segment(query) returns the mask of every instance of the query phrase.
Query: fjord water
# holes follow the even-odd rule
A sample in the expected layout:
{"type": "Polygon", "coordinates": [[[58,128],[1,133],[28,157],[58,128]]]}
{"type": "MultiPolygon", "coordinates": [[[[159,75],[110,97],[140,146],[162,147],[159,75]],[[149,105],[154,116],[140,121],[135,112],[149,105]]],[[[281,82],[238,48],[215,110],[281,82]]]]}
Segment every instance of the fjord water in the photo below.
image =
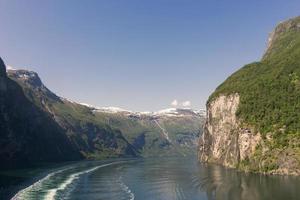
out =
{"type": "Polygon", "coordinates": [[[168,158],[153,158],[143,159],[115,160],[83,162],[65,166],[50,173],[46,176],[28,187],[18,192],[12,199],[48,199],[46,200],[57,199],[94,200],[106,200],[110,199],[121,200],[133,199],[152,200],[167,200],[171,199],[204,200],[220,199],[225,200],[258,200],[262,199],[279,200],[286,199],[291,200],[300,198],[300,180],[298,177],[284,176],[269,176],[254,174],[247,174],[215,165],[204,165],[198,163],[196,157],[170,157],[168,158]]]}

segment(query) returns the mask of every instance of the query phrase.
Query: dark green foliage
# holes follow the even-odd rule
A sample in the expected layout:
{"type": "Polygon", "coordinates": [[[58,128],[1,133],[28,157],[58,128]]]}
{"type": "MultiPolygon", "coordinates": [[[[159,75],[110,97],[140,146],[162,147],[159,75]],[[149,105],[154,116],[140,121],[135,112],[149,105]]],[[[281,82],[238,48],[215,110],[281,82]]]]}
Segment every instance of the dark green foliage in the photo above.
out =
{"type": "Polygon", "coordinates": [[[258,128],[261,133],[271,132],[282,128],[287,133],[294,133],[300,131],[300,83],[299,79],[300,75],[300,31],[292,29],[277,37],[275,43],[273,43],[262,61],[249,64],[244,67],[232,75],[222,84],[218,87],[214,93],[209,97],[209,102],[221,94],[225,94],[240,93],[240,103],[237,115],[246,123],[253,125],[258,128]]]}
{"type": "Polygon", "coordinates": [[[223,83],[218,87],[208,100],[208,104],[220,95],[227,95],[237,93],[240,95],[240,102],[238,110],[236,114],[244,125],[252,127],[260,132],[264,141],[263,146],[259,146],[250,160],[242,161],[239,165],[239,169],[264,172],[269,172],[278,169],[280,165],[289,166],[288,168],[299,169],[300,165],[300,16],[280,24],[276,28],[273,34],[271,42],[266,52],[261,61],[248,64],[232,75],[223,83]]]}

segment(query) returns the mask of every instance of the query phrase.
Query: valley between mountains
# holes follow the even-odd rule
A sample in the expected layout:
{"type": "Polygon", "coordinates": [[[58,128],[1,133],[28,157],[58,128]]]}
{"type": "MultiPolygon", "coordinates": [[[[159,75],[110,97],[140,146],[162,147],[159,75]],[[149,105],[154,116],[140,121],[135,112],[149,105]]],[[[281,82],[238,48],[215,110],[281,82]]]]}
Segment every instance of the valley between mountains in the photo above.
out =
{"type": "Polygon", "coordinates": [[[197,111],[189,109],[180,109],[172,108],[154,112],[134,112],[112,107],[99,108],[86,104],[78,103],[58,96],[49,90],[42,82],[37,73],[25,70],[5,70],[5,64],[1,60],[1,121],[1,137],[0,142],[1,146],[0,157],[4,162],[1,166],[2,169],[8,169],[33,166],[40,163],[89,159],[98,159],[120,157],[143,157],[179,155],[183,156],[195,154],[199,136],[202,134],[202,129],[205,119],[205,111],[197,111]]]}
{"type": "Polygon", "coordinates": [[[3,162],[0,166],[1,170],[27,167],[42,163],[91,159],[97,159],[123,157],[150,157],[179,155],[185,156],[197,153],[196,149],[199,141],[198,152],[198,157],[201,162],[215,163],[245,171],[274,174],[300,175],[300,169],[300,70],[300,16],[281,23],[277,26],[270,36],[267,50],[260,61],[248,64],[233,74],[219,86],[209,98],[207,104],[207,116],[204,110],[198,111],[187,109],[172,108],[154,112],[135,112],[113,107],[100,108],[86,104],[78,103],[56,95],[43,84],[37,73],[25,70],[7,70],[4,62],[0,59],[0,137],[0,157],[3,162]]]}

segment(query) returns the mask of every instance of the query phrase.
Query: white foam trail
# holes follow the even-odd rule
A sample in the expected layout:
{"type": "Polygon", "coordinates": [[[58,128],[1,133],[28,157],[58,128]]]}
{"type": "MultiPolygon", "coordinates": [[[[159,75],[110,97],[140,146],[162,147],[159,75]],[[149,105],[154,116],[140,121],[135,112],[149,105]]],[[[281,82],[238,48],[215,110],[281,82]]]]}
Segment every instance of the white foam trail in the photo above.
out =
{"type": "Polygon", "coordinates": [[[119,182],[123,191],[125,191],[129,196],[130,200],[134,200],[135,199],[135,195],[134,194],[129,188],[122,180],[122,177],[119,177],[119,182]]]}
{"type": "MultiPolygon", "coordinates": [[[[119,161],[121,162],[116,162],[105,164],[91,168],[91,169],[80,172],[75,173],[70,175],[65,181],[60,184],[57,188],[48,190],[44,198],[42,199],[49,200],[54,200],[56,195],[58,191],[62,191],[67,188],[67,186],[71,184],[74,180],[78,179],[80,175],[86,174],[94,171],[100,168],[101,168],[115,164],[118,164],[126,161],[119,161]]],[[[68,169],[64,169],[49,174],[45,177],[36,182],[32,185],[18,192],[11,200],[19,200],[24,199],[23,196],[31,190],[31,189],[38,188],[51,177],[63,171],[67,170],[68,169]]]]}
{"type": "Polygon", "coordinates": [[[80,175],[86,174],[94,171],[100,168],[108,166],[114,164],[118,164],[116,163],[108,163],[110,164],[106,164],[98,166],[82,172],[74,173],[76,174],[71,174],[68,179],[67,179],[56,188],[54,189],[49,190],[44,198],[46,200],[54,200],[56,195],[58,191],[62,191],[66,189],[68,185],[70,185],[74,180],[78,179],[80,175]]]}
{"type": "Polygon", "coordinates": [[[70,169],[71,168],[67,168],[65,169],[59,170],[51,173],[49,174],[43,178],[39,180],[33,184],[18,192],[15,196],[10,199],[13,200],[17,200],[22,199],[22,195],[23,196],[29,191],[35,188],[39,188],[44,182],[53,176],[66,170],[70,169]]]}

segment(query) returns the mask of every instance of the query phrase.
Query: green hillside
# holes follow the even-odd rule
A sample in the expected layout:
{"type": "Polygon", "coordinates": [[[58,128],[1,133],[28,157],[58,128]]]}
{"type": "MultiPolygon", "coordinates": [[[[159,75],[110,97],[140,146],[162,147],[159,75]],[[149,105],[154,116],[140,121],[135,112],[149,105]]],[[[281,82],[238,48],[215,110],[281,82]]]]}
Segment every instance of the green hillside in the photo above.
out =
{"type": "Polygon", "coordinates": [[[8,70],[9,77],[18,83],[22,88],[28,99],[44,111],[50,114],[53,118],[62,128],[72,143],[81,153],[85,158],[98,159],[108,157],[131,156],[151,156],[180,155],[195,154],[199,136],[202,132],[202,126],[204,122],[204,116],[200,115],[189,109],[181,109],[175,110],[176,114],[171,115],[165,114],[145,114],[126,111],[124,112],[109,112],[90,107],[58,97],[45,86],[35,72],[24,70],[8,70]],[[169,139],[164,135],[168,133],[169,139]]]}
{"type": "MultiPolygon", "coordinates": [[[[236,93],[240,94],[240,102],[238,110],[236,114],[244,124],[252,126],[261,133],[264,139],[268,134],[272,137],[272,142],[266,142],[270,151],[263,156],[269,164],[266,164],[266,171],[277,167],[276,159],[284,152],[287,155],[294,157],[300,164],[300,17],[291,19],[279,24],[271,35],[269,42],[268,48],[261,61],[248,64],[232,75],[223,83],[222,83],[210,97],[208,103],[212,101],[217,97],[222,94],[226,95],[236,93]]],[[[262,159],[262,153],[258,148],[256,158],[262,159]]]]}
{"type": "Polygon", "coordinates": [[[27,99],[21,87],[15,82],[7,77],[5,65],[0,57],[0,147],[1,145],[0,156],[1,161],[0,170],[5,169],[10,169],[26,167],[47,162],[52,162],[76,160],[82,159],[82,157],[64,133],[64,131],[52,118],[48,113],[44,112],[37,106],[27,99]]]}

